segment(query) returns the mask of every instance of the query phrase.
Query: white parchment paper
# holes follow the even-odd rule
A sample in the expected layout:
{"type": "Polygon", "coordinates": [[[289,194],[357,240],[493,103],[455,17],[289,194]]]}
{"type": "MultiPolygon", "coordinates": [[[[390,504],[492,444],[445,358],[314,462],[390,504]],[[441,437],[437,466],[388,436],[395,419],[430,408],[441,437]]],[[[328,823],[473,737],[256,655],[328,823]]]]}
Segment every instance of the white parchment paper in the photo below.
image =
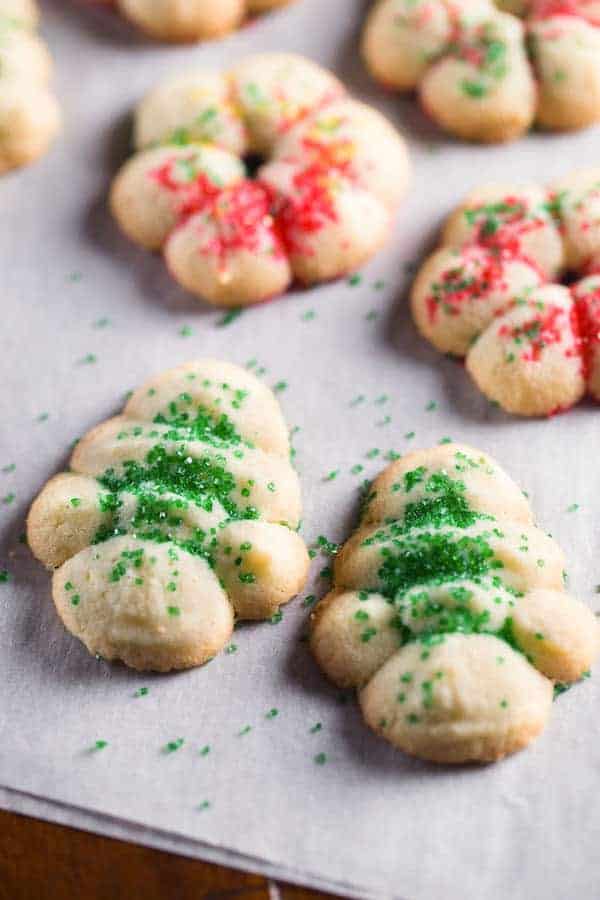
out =
{"type": "MultiPolygon", "coordinates": [[[[65,112],[66,132],[46,160],[1,181],[0,470],[0,507],[0,564],[11,576],[0,588],[0,803],[8,808],[362,897],[399,897],[415,900],[485,898],[594,900],[600,896],[598,677],[558,699],[549,729],[528,751],[489,768],[436,769],[409,760],[367,732],[354,704],[325,682],[302,641],[308,613],[299,599],[285,609],[282,623],[240,627],[233,636],[238,651],[222,655],[203,669],[170,676],[143,676],[94,660],[61,626],[51,606],[49,578],[20,541],[28,505],[46,479],[64,466],[72,440],[120,407],[124,393],[151,374],[200,355],[222,356],[241,364],[256,358],[268,383],[287,382],[280,396],[289,424],[301,428],[294,438],[305,497],[305,538],[344,539],[356,518],[360,481],[380,470],[386,450],[430,445],[445,436],[473,443],[494,454],[530,493],[540,521],[567,550],[572,588],[597,609],[600,478],[598,409],[589,404],[549,421],[518,421],[495,410],[473,389],[461,365],[441,357],[417,337],[407,309],[408,267],[432,246],[441,219],[466,191],[485,180],[549,180],[576,167],[598,163],[599,131],[565,136],[533,135],[512,146],[487,148],[455,144],[427,124],[410,101],[383,94],[364,74],[355,48],[365,4],[348,0],[303,0],[219,43],[193,48],[165,48],[136,37],[107,10],[56,2],[44,6],[44,32],[57,61],[57,87],[65,112]],[[110,177],[127,153],[128,114],[139,96],[162,75],[191,66],[223,66],[249,52],[283,49],[305,53],[335,70],[359,96],[381,108],[409,137],[414,165],[413,184],[387,248],[362,272],[360,284],[328,284],[246,312],[227,327],[218,327],[223,314],[205,308],[176,288],[159,258],[136,249],[118,234],[104,204],[110,177]],[[186,739],[176,753],[161,752],[168,740],[186,739]],[[102,751],[89,751],[97,739],[109,742],[102,751]]],[[[326,590],[318,574],[328,561],[317,557],[305,595],[326,590]]]]}

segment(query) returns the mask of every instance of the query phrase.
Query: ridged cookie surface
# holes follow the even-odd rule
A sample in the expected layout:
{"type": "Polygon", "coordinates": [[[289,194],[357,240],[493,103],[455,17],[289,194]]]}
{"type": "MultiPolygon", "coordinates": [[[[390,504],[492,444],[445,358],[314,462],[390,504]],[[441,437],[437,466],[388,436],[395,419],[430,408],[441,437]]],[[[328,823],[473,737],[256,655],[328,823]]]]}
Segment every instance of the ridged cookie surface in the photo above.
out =
{"type": "Polygon", "coordinates": [[[441,128],[465,140],[493,143],[514,140],[536,124],[551,130],[571,130],[583,128],[600,121],[600,16],[595,3],[588,0],[496,0],[386,0],[377,0],[369,15],[363,32],[362,53],[372,75],[385,86],[402,92],[416,89],[423,108],[441,128]]]}
{"type": "Polygon", "coordinates": [[[85,644],[89,651],[109,660],[118,659],[135,668],[164,671],[201,665],[220,651],[231,637],[235,618],[268,619],[301,589],[308,570],[308,554],[297,532],[301,512],[300,483],[290,463],[287,429],[274,393],[247,371],[226,362],[202,359],[161,374],[132,394],[122,414],[97,426],[78,442],[71,458],[70,471],[51,478],[32,505],[27,522],[27,538],[34,555],[54,572],[52,591],[56,608],[66,627],[85,644]]]}
{"type": "Polygon", "coordinates": [[[414,321],[422,334],[441,352],[466,357],[466,368],[482,392],[508,412],[528,416],[545,416],[570,408],[586,394],[600,400],[600,274],[600,203],[600,168],[576,172],[545,189],[536,185],[486,185],[470,194],[450,216],[442,233],[442,246],[424,262],[413,284],[411,298],[414,321]],[[564,287],[557,279],[576,272],[581,279],[564,287]]]}
{"type": "Polygon", "coordinates": [[[137,109],[134,129],[137,152],[120,170],[112,185],[110,203],[117,222],[130,239],[148,249],[162,249],[169,271],[186,290],[217,306],[241,306],[260,302],[287,291],[294,278],[308,285],[345,275],[371,258],[387,238],[394,213],[406,189],[408,178],[408,155],[403,139],[379,112],[348,97],[337,78],[308,59],[290,54],[271,53],[245,58],[226,73],[198,71],[173,78],[150,92],[137,109]],[[254,180],[247,177],[242,158],[250,153],[264,158],[254,180]]]}
{"type": "Polygon", "coordinates": [[[118,9],[125,17],[149,36],[158,40],[181,43],[219,38],[241,26],[247,16],[257,14],[288,5],[292,0],[116,0],[118,9]]]}
{"type": "Polygon", "coordinates": [[[57,102],[48,87],[52,65],[48,50],[36,33],[38,13],[34,0],[0,0],[0,174],[10,169],[32,163],[45,153],[58,133],[60,126],[60,114],[57,102]]]}
{"type": "Polygon", "coordinates": [[[492,458],[474,448],[456,444],[447,444],[411,453],[387,467],[373,483],[360,527],[336,556],[333,589],[317,606],[312,618],[311,647],[319,665],[338,686],[357,688],[364,719],[379,735],[409,754],[439,763],[491,762],[525,747],[542,731],[550,714],[554,682],[569,684],[585,676],[600,651],[600,629],[592,611],[564,591],[564,557],[558,545],[534,524],[526,496],[492,458]]]}

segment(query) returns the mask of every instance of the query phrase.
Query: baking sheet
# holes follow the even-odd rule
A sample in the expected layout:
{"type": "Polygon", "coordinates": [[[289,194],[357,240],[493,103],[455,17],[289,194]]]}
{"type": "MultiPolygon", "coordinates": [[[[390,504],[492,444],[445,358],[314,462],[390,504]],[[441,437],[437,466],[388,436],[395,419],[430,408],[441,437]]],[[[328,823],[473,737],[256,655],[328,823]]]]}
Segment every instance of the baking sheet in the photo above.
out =
{"type": "MultiPolygon", "coordinates": [[[[56,84],[67,120],[64,137],[40,164],[2,179],[0,257],[3,279],[0,343],[0,470],[0,497],[0,564],[11,576],[0,588],[0,804],[9,808],[361,897],[439,898],[597,898],[600,890],[600,807],[595,801],[600,770],[597,711],[600,694],[597,676],[558,699],[547,732],[527,751],[490,768],[438,769],[410,760],[367,732],[353,701],[325,682],[303,642],[308,612],[299,599],[285,609],[280,624],[244,625],[233,636],[238,651],[220,656],[204,669],[168,676],[139,675],[95,660],[63,630],[52,609],[48,577],[19,540],[28,506],[44,481],[64,466],[72,440],[120,407],[124,394],[151,374],[201,355],[222,356],[242,365],[256,358],[268,383],[287,382],[280,396],[289,425],[300,427],[294,438],[305,497],[304,537],[343,540],[356,520],[361,481],[379,472],[385,451],[429,446],[447,435],[490,451],[529,490],[540,521],[566,548],[572,589],[597,609],[600,486],[598,409],[589,404],[549,421],[518,421],[494,409],[474,390],[461,366],[437,354],[417,337],[405,303],[412,265],[433,245],[441,218],[468,189],[486,180],[552,178],[579,166],[598,163],[599,131],[556,137],[533,135],[511,147],[468,147],[438,135],[409,101],[383,94],[365,77],[355,48],[365,3],[342,0],[303,0],[221,42],[193,48],[166,48],[140,40],[105,8],[46,2],[42,28],[56,58],[56,84]],[[222,66],[250,52],[282,49],[304,53],[337,71],[357,95],[383,110],[409,137],[415,171],[412,186],[387,248],[361,272],[359,283],[343,282],[294,293],[222,325],[223,313],[207,309],[176,288],[159,259],[133,247],[117,233],[104,204],[110,176],[127,153],[128,114],[138,97],[161,76],[196,65],[222,66]],[[164,744],[182,736],[186,741],[178,752],[163,753],[164,744]],[[102,751],[90,750],[98,739],[109,743],[102,751]]],[[[304,596],[327,588],[318,574],[328,561],[317,557],[304,596]]]]}

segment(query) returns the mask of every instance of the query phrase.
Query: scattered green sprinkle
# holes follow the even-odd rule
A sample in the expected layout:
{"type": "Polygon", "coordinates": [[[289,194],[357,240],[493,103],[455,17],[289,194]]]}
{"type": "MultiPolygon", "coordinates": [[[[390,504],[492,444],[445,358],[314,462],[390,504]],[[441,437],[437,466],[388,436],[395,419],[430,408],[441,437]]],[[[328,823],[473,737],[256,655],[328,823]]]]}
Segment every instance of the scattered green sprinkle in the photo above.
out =
{"type": "Polygon", "coordinates": [[[322,752],[320,752],[314,756],[314,762],[318,765],[324,765],[327,761],[327,757],[326,753],[322,752]]]}
{"type": "Polygon", "coordinates": [[[233,308],[223,315],[217,322],[217,327],[225,327],[229,325],[239,318],[244,311],[244,307],[237,307],[233,308]]]}

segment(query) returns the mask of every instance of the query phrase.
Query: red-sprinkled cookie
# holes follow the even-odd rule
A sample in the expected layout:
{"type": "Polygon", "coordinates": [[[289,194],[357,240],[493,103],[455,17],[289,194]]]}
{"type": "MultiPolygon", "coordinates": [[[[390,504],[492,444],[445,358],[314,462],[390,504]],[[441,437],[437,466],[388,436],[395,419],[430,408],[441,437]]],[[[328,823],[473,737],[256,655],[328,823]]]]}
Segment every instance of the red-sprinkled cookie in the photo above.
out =
{"type": "Polygon", "coordinates": [[[149,36],[158,40],[181,43],[218,38],[238,28],[248,16],[262,13],[288,4],[294,0],[217,0],[146,0],[116,0],[117,8],[126,18],[149,36]]]}
{"type": "Polygon", "coordinates": [[[564,591],[564,555],[552,538],[534,525],[532,511],[522,491],[491,457],[466,445],[446,444],[427,450],[418,450],[389,465],[372,484],[359,528],[335,556],[333,590],[318,604],[312,617],[311,649],[323,671],[338,686],[356,689],[365,722],[381,737],[412,756],[440,763],[492,762],[527,746],[544,728],[551,712],[554,684],[567,685],[587,675],[600,650],[600,628],[591,610],[564,591]]]}
{"type": "Polygon", "coordinates": [[[421,333],[440,351],[466,358],[466,368],[483,394],[510,413],[540,417],[570,408],[587,393],[600,400],[600,276],[592,273],[600,271],[600,169],[575,172],[545,190],[537,186],[488,185],[472,193],[448,218],[442,237],[442,246],[424,262],[413,284],[411,295],[413,317],[421,333]],[[566,288],[555,281],[566,271],[587,276],[566,288]]]}
{"type": "Polygon", "coordinates": [[[137,108],[134,132],[137,153],[123,166],[113,182],[110,201],[113,214],[128,237],[148,249],[162,248],[171,273],[184,288],[213,304],[225,307],[253,304],[283,293],[295,278],[307,284],[342,277],[368,260],[386,240],[395,210],[407,187],[410,166],[404,140],[378,112],[348,97],[338,79],[309,60],[294,55],[273,53],[247,58],[225,74],[198,72],[176,77],[152,91],[137,108]],[[242,160],[247,153],[260,154],[265,161],[253,180],[246,176],[242,160]]]}
{"type": "Polygon", "coordinates": [[[33,162],[45,153],[60,129],[60,115],[57,103],[48,86],[51,73],[51,60],[46,46],[35,33],[39,13],[33,0],[0,0],[0,173],[33,162]]]}
{"type": "Polygon", "coordinates": [[[308,551],[297,532],[301,511],[300,484],[291,465],[287,427],[274,394],[251,373],[227,362],[201,359],[164,372],[133,393],[121,414],[96,426],[77,443],[68,471],[51,478],[33,503],[27,521],[27,540],[35,556],[53,572],[52,593],[58,614],[68,630],[81,640],[91,653],[141,669],[164,671],[201,665],[223,649],[232,634],[234,619],[269,619],[302,588],[308,569],[308,551]]]}
{"type": "Polygon", "coordinates": [[[535,123],[550,130],[582,129],[600,120],[600,5],[594,0],[495,0],[429,0],[378,0],[368,17],[363,36],[362,51],[366,63],[373,76],[387,87],[400,91],[417,90],[424,110],[444,129],[468,141],[501,142],[518,138],[535,123]]]}

